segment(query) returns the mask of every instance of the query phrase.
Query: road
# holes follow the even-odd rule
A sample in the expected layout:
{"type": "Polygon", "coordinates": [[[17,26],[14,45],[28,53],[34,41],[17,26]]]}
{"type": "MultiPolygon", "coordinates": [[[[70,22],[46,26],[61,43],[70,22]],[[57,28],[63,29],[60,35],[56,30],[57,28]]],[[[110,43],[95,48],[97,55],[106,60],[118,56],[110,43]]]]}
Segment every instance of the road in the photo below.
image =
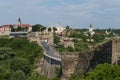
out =
{"type": "Polygon", "coordinates": [[[60,55],[56,54],[56,53],[52,47],[45,42],[41,42],[41,45],[45,51],[44,55],[45,55],[51,58],[56,60],[61,61],[61,59],[60,55]]]}

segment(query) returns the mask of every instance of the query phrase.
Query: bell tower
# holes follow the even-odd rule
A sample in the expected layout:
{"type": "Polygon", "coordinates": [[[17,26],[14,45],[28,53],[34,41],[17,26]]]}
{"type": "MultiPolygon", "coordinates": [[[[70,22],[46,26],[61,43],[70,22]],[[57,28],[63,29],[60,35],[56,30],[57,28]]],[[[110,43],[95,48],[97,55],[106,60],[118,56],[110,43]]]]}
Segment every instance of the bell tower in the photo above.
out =
{"type": "Polygon", "coordinates": [[[20,18],[18,18],[18,25],[21,25],[22,23],[20,18]]]}
{"type": "Polygon", "coordinates": [[[90,24],[89,28],[89,32],[92,32],[93,30],[92,24],[90,24]]]}

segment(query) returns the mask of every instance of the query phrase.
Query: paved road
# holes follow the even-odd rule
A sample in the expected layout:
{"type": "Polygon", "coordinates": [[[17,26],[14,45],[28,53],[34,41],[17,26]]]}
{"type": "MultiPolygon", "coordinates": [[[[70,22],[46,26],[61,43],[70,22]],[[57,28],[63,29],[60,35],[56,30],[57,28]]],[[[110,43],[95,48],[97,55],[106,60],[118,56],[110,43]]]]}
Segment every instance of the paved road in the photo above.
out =
{"type": "Polygon", "coordinates": [[[46,54],[43,54],[51,58],[56,60],[61,61],[61,59],[60,55],[56,54],[53,48],[45,42],[41,42],[41,45],[45,51],[46,54]]]}

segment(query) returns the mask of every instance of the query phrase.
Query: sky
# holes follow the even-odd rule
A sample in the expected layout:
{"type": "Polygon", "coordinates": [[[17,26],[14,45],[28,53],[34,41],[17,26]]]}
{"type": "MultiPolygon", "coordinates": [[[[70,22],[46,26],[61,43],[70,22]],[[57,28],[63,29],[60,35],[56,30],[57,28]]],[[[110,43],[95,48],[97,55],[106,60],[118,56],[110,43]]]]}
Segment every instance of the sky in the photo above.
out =
{"type": "Polygon", "coordinates": [[[18,17],[19,18],[21,18],[22,22],[23,23],[27,23],[32,25],[37,24],[41,24],[45,26],[48,26],[60,23],[63,27],[64,26],[68,25],[73,28],[88,28],[90,24],[92,24],[94,28],[120,28],[120,0],[0,0],[0,25],[7,24],[17,24],[18,17]]]}

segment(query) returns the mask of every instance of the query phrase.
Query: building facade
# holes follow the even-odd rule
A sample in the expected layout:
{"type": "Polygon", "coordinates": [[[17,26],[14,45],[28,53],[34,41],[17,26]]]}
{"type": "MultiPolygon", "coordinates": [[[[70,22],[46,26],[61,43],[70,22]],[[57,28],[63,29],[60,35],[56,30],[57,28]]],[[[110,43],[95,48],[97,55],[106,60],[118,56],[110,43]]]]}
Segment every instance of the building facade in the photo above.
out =
{"type": "Polygon", "coordinates": [[[0,26],[0,32],[3,32],[1,33],[6,32],[10,32],[11,30],[10,25],[2,25],[4,26],[0,26]]]}
{"type": "Polygon", "coordinates": [[[22,24],[22,22],[20,18],[19,17],[18,22],[17,24],[10,25],[12,24],[8,25],[4,25],[0,26],[0,33],[6,33],[11,32],[13,28],[16,29],[19,27],[20,28],[25,28],[27,31],[28,32],[32,31],[32,27],[28,24],[22,24]]]}

